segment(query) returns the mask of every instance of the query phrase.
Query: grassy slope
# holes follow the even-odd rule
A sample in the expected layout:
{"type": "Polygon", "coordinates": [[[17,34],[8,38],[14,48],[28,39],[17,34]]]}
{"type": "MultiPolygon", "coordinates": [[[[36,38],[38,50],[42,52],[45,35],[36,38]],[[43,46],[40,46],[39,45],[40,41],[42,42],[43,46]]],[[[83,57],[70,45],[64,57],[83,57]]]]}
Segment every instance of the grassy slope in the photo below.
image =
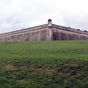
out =
{"type": "Polygon", "coordinates": [[[1,42],[0,45],[0,88],[87,88],[88,86],[88,41],[49,41],[46,42],[1,42]]]}
{"type": "Polygon", "coordinates": [[[22,58],[35,59],[88,59],[88,42],[86,41],[59,41],[61,42],[55,41],[51,41],[49,42],[4,42],[0,43],[0,58],[11,59],[17,58],[18,59],[22,58]]]}

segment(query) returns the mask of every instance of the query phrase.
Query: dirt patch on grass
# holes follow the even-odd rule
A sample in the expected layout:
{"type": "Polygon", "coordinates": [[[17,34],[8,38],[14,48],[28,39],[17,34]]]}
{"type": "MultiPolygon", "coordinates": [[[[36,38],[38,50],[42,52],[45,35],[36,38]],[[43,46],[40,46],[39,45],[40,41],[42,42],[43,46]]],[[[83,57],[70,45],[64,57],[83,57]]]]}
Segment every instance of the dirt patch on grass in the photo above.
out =
{"type": "Polygon", "coordinates": [[[1,70],[8,71],[16,71],[17,69],[14,65],[10,64],[8,64],[2,67],[4,68],[1,70]]]}

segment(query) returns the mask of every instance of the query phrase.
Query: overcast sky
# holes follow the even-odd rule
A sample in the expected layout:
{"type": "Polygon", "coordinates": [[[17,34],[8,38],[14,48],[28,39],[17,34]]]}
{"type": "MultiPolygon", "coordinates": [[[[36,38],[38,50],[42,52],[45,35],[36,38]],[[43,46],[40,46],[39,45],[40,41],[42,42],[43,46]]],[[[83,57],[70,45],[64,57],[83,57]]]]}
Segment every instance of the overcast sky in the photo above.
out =
{"type": "Polygon", "coordinates": [[[1,33],[17,30],[25,28],[34,26],[38,25],[45,24],[47,23],[47,19],[50,18],[52,19],[54,24],[56,24],[69,27],[85,30],[88,30],[88,0],[0,0],[0,33],[1,33]]]}

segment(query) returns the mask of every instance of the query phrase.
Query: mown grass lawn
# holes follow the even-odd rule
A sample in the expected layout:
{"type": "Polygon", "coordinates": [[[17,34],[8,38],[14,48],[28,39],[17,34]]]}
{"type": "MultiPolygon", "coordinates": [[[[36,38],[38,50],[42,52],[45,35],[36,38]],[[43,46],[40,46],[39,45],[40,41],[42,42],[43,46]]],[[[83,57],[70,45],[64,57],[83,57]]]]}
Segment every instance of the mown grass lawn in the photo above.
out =
{"type": "Polygon", "coordinates": [[[49,41],[49,42],[47,41],[45,42],[1,42],[0,45],[0,58],[7,59],[20,59],[24,58],[25,60],[25,58],[37,60],[35,59],[50,59],[48,60],[55,59],[80,59],[84,60],[82,59],[87,60],[88,58],[88,41],[49,41]]]}
{"type": "Polygon", "coordinates": [[[88,88],[88,41],[42,41],[40,42],[0,42],[0,88],[88,88]]]}

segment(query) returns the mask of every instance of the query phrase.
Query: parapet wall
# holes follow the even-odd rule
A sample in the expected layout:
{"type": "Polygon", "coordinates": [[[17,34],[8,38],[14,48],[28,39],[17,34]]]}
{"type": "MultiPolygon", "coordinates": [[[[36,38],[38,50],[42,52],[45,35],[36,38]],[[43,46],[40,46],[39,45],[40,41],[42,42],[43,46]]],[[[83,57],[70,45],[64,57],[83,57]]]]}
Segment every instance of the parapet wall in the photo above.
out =
{"type": "Polygon", "coordinates": [[[48,34],[50,34],[50,31],[47,27],[46,29],[46,25],[41,25],[43,26],[39,26],[26,29],[16,31],[2,34],[0,34],[0,41],[39,41],[43,40],[41,41],[48,40],[52,40],[50,38],[52,37],[48,34]]]}
{"type": "Polygon", "coordinates": [[[51,31],[53,31],[53,38],[52,36],[53,40],[88,40],[88,35],[86,34],[81,33],[77,32],[68,31],[64,30],[60,30],[59,28],[59,30],[55,29],[51,31]]]}
{"type": "Polygon", "coordinates": [[[65,27],[52,24],[52,26],[48,27],[48,24],[44,24],[46,25],[42,25],[30,28],[25,29],[12,32],[1,34],[0,35],[0,41],[38,41],[53,40],[88,40],[88,32],[85,32],[78,30],[73,29],[69,27],[65,27]]]}

